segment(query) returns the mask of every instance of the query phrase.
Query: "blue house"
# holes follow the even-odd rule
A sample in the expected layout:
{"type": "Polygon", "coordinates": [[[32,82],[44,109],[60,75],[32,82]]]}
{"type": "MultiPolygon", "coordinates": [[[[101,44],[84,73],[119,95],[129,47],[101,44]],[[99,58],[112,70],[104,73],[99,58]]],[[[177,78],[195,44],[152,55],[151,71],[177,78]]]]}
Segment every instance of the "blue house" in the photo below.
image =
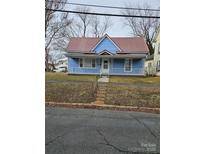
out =
{"type": "Polygon", "coordinates": [[[68,57],[68,74],[85,74],[106,75],[123,75],[144,76],[144,66],[145,58],[149,50],[143,38],[141,37],[110,37],[106,34],[101,38],[87,37],[75,38],[71,38],[68,45],[67,52],[66,56],[68,57]]]}

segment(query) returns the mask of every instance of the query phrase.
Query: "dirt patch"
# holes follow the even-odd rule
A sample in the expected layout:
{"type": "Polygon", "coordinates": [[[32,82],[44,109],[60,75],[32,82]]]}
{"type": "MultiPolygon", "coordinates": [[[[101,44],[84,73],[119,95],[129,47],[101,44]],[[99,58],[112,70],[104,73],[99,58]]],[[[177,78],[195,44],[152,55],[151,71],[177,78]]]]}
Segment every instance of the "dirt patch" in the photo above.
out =
{"type": "Polygon", "coordinates": [[[75,103],[89,103],[94,101],[95,99],[96,82],[82,82],[80,81],[76,82],[70,81],[66,81],[64,82],[46,82],[45,85],[46,85],[45,92],[45,97],[47,102],[51,102],[49,101],[56,102],[75,103]]]}
{"type": "Polygon", "coordinates": [[[109,85],[107,87],[107,93],[105,101],[105,104],[118,105],[131,106],[144,107],[148,107],[159,108],[160,106],[160,90],[159,86],[143,86],[142,84],[138,85],[128,84],[119,84],[109,83],[109,85]]]}

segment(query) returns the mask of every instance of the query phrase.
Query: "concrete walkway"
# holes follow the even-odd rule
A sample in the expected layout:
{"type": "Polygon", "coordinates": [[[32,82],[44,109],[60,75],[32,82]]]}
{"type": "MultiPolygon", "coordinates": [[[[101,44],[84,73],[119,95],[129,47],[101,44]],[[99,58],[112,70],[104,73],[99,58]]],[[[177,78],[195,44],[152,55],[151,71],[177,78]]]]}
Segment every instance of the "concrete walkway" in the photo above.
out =
{"type": "Polygon", "coordinates": [[[93,104],[104,104],[105,98],[106,96],[107,82],[99,82],[97,87],[96,100],[93,104]]]}
{"type": "Polygon", "coordinates": [[[103,76],[97,80],[99,81],[97,82],[109,82],[109,77],[105,76],[103,76]]]}
{"type": "Polygon", "coordinates": [[[91,103],[94,104],[104,104],[104,101],[106,96],[106,92],[107,84],[109,81],[109,77],[107,76],[102,76],[102,77],[98,79],[98,83],[97,90],[96,98],[95,102],[91,103]]]}

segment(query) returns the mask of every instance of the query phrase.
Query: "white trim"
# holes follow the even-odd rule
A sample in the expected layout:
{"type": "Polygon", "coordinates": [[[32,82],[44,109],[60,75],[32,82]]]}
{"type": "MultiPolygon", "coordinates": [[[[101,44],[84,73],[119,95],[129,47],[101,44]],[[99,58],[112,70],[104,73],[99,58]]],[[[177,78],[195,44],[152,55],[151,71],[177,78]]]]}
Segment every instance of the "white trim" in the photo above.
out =
{"type": "Polygon", "coordinates": [[[104,51],[99,52],[98,55],[102,55],[104,53],[109,53],[107,54],[112,55],[114,54],[106,50],[102,50],[104,51]]]}
{"type": "Polygon", "coordinates": [[[119,49],[119,51],[122,51],[117,45],[108,35],[109,34],[105,34],[96,45],[92,48],[91,52],[93,52],[96,47],[107,37],[115,46],[115,47],[119,49]]]}
{"type": "Polygon", "coordinates": [[[97,65],[96,58],[81,58],[77,58],[79,59],[78,62],[79,66],[78,64],[79,68],[86,69],[96,69],[97,68],[96,65],[97,65]],[[84,63],[85,59],[91,59],[91,67],[84,67],[84,63]],[[95,67],[92,67],[92,60],[94,59],[95,61],[95,67]],[[80,67],[80,59],[82,59],[83,65],[83,67],[80,67]]]}
{"type": "Polygon", "coordinates": [[[124,61],[124,72],[132,72],[133,64],[133,59],[127,58],[125,58],[124,61]],[[125,61],[127,60],[131,60],[131,70],[130,71],[126,71],[125,66],[125,61]]]}

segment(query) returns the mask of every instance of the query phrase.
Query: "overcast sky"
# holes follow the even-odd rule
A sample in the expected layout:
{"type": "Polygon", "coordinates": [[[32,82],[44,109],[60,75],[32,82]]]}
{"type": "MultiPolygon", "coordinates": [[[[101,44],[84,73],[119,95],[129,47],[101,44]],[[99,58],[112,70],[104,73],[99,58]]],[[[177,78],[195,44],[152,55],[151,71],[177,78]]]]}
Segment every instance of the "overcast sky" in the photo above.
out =
{"type": "MultiPolygon", "coordinates": [[[[124,4],[129,4],[129,3],[137,5],[138,4],[142,5],[143,3],[147,3],[154,9],[158,9],[160,6],[160,1],[158,0],[69,0],[69,2],[77,3],[90,4],[101,5],[116,6],[120,6],[124,7],[126,5],[124,4]]],[[[124,18],[118,17],[110,17],[113,23],[113,26],[107,31],[108,35],[113,36],[130,36],[130,29],[123,24],[123,23],[125,20],[124,18]]],[[[97,12],[110,13],[117,13],[119,14],[121,10],[117,9],[110,9],[98,8],[90,7],[93,11],[97,12]]],[[[69,8],[69,10],[74,10],[76,6],[72,5],[70,5],[69,8]]]]}

